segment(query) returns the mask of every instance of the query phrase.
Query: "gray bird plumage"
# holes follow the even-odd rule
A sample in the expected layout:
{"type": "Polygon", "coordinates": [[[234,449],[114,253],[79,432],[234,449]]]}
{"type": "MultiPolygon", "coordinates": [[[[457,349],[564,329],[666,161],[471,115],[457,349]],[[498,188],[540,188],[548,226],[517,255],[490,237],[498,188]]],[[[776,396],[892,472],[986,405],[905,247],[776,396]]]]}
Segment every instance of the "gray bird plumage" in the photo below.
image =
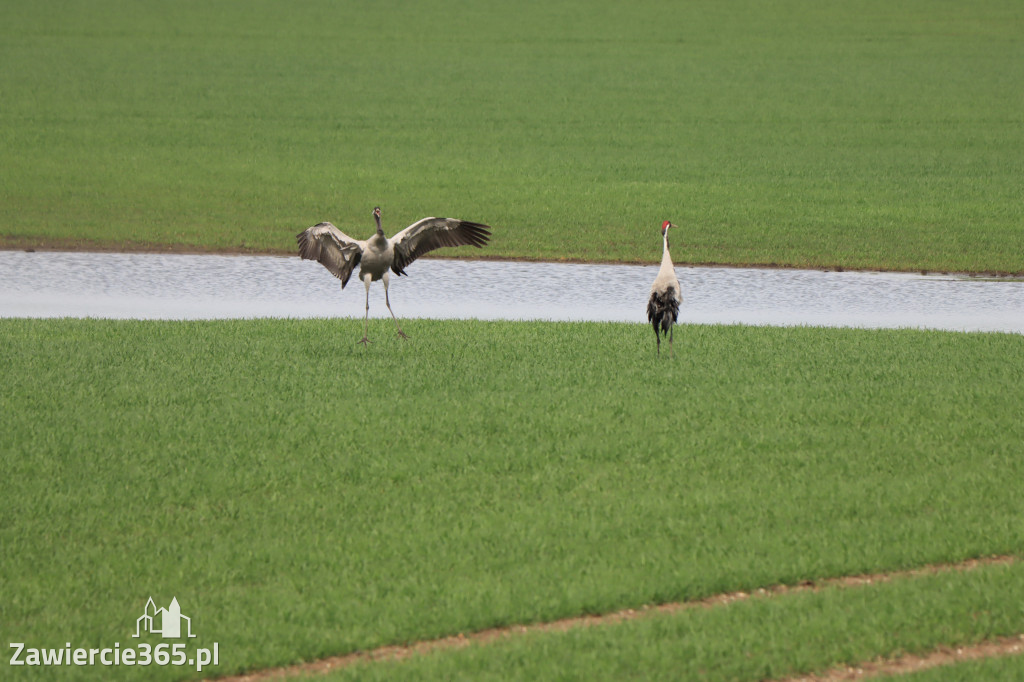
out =
{"type": "MultiPolygon", "coordinates": [[[[421,256],[438,248],[468,245],[480,248],[487,244],[491,234],[489,225],[456,219],[431,217],[421,219],[388,239],[384,234],[381,224],[380,208],[376,207],[373,213],[377,227],[376,233],[366,240],[354,240],[329,222],[322,222],[297,234],[300,258],[316,260],[341,281],[342,289],[346,286],[355,267],[360,266],[359,277],[364,283],[367,296],[364,332],[368,331],[369,289],[371,281],[383,280],[387,306],[393,317],[400,336],[405,337],[391,308],[388,295],[389,270],[397,275],[406,275],[405,268],[421,256]]],[[[360,343],[368,343],[366,333],[360,343]]]]}

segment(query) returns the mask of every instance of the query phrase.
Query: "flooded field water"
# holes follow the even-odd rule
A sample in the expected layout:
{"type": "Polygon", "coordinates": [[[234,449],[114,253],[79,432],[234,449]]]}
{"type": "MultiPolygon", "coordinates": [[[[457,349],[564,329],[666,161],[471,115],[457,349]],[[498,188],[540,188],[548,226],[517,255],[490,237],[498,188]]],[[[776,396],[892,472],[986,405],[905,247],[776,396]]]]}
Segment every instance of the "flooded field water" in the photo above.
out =
{"type": "MultiPolygon", "coordinates": [[[[0,251],[0,317],[83,317],[157,319],[204,319],[278,317],[363,317],[365,302],[364,287],[354,276],[346,289],[319,264],[294,257],[0,251]]],[[[680,322],[936,329],[1024,333],[1024,281],[891,273],[725,268],[676,268],[684,296],[680,322]]],[[[409,277],[391,277],[391,305],[399,317],[532,320],[577,320],[645,322],[646,298],[658,266],[597,265],[421,259],[409,268],[409,277]]],[[[387,316],[382,283],[371,286],[370,316],[387,316]]]]}

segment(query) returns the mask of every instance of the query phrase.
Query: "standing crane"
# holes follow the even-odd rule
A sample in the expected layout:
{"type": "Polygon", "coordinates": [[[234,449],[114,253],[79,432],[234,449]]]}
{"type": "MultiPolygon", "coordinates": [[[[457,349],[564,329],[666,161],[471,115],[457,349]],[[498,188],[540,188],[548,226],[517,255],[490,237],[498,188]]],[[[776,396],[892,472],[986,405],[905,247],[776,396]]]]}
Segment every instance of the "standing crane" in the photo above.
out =
{"type": "Polygon", "coordinates": [[[405,268],[420,256],[438,248],[470,245],[480,248],[487,243],[491,234],[488,225],[455,219],[431,217],[421,219],[388,239],[382,230],[379,206],[372,211],[376,222],[376,233],[367,240],[352,239],[329,222],[322,222],[298,234],[297,239],[301,258],[318,261],[340,280],[343,290],[355,267],[360,266],[359,277],[364,283],[366,291],[366,315],[364,319],[364,336],[359,343],[368,344],[369,289],[372,281],[383,280],[386,304],[394,320],[400,337],[409,338],[401,329],[390,305],[388,294],[389,270],[398,275],[406,275],[405,268]]]}
{"type": "Polygon", "coordinates": [[[658,353],[660,357],[660,334],[663,333],[669,336],[670,351],[672,357],[672,328],[678,317],[679,307],[682,302],[681,290],[669,252],[668,229],[675,226],[667,220],[662,224],[663,246],[663,255],[660,268],[651,288],[647,308],[648,319],[651,323],[656,334],[658,353]]]}

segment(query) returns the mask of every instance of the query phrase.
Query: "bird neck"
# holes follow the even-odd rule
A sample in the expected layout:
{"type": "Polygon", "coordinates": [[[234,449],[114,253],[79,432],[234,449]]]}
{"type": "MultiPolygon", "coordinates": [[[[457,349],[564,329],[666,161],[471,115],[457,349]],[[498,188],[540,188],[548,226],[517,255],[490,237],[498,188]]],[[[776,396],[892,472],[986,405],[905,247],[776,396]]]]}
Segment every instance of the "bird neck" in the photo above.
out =
{"type": "Polygon", "coordinates": [[[663,267],[667,266],[672,267],[672,263],[669,251],[668,233],[666,231],[663,238],[663,256],[661,265],[663,267]]]}
{"type": "Polygon", "coordinates": [[[381,220],[379,215],[375,215],[376,227],[376,231],[379,236],[383,237],[384,233],[382,227],[381,220]]]}

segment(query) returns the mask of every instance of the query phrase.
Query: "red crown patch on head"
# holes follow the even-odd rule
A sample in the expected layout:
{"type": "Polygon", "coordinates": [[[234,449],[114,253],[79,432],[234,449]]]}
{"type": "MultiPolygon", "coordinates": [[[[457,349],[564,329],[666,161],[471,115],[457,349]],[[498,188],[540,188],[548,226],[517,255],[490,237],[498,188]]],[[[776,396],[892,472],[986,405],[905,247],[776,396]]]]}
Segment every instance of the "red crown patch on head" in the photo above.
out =
{"type": "Polygon", "coordinates": [[[664,221],[661,229],[664,231],[666,229],[670,226],[671,222],[667,220],[665,221],[664,221]]]}

